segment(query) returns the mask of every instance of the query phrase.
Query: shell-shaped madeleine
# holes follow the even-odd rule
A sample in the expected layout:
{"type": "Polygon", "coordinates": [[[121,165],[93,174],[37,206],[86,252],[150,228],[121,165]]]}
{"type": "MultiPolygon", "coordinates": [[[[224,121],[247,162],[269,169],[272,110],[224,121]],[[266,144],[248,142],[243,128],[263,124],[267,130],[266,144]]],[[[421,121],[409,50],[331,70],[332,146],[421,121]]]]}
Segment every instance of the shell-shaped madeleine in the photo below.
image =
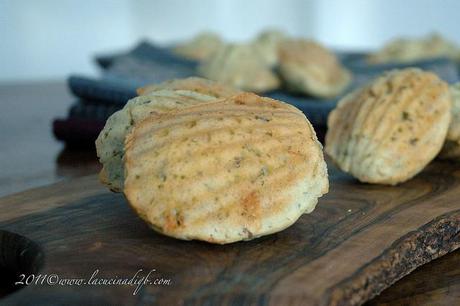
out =
{"type": "Polygon", "coordinates": [[[229,44],[221,48],[212,57],[200,64],[198,70],[200,75],[212,80],[218,81],[231,86],[248,91],[259,92],[263,92],[273,90],[279,87],[280,82],[277,76],[266,64],[261,57],[257,48],[250,44],[229,44]]]}
{"type": "Polygon", "coordinates": [[[207,103],[216,99],[215,97],[188,90],[176,90],[164,89],[150,92],[146,95],[137,97],[130,100],[122,110],[118,111],[109,117],[103,129],[96,140],[96,144],[97,154],[103,167],[99,176],[102,183],[108,186],[112,191],[121,192],[123,188],[124,176],[123,158],[124,154],[124,143],[125,137],[135,123],[140,121],[153,114],[165,113],[175,109],[185,107],[199,103],[207,103]]]}
{"type": "Polygon", "coordinates": [[[283,42],[279,48],[279,71],[288,88],[293,91],[323,98],[334,97],[342,93],[350,83],[352,78],[350,72],[344,67],[341,64],[335,55],[324,47],[313,41],[300,40],[288,40],[283,42]]]}
{"type": "Polygon", "coordinates": [[[460,159],[460,82],[450,86],[450,90],[452,98],[452,118],[446,138],[446,140],[440,154],[440,158],[456,159],[460,159]]]}
{"type": "Polygon", "coordinates": [[[147,95],[153,92],[164,89],[177,90],[187,90],[214,97],[219,98],[228,97],[240,93],[240,91],[232,87],[210,80],[198,77],[188,77],[190,78],[176,79],[168,81],[158,84],[154,84],[143,87],[136,90],[139,95],[147,95]]]}
{"type": "Polygon", "coordinates": [[[255,238],[282,230],[295,222],[301,214],[312,212],[317,202],[317,198],[328,191],[327,169],[320,144],[310,123],[298,109],[281,102],[248,93],[244,93],[233,97],[204,105],[198,105],[151,117],[135,125],[125,142],[125,162],[126,176],[124,192],[131,206],[154,229],[166,235],[185,240],[196,239],[220,244],[255,238]]]}
{"type": "Polygon", "coordinates": [[[174,52],[179,55],[190,59],[200,61],[204,60],[208,58],[213,54],[223,45],[223,41],[216,33],[210,32],[202,32],[197,35],[192,39],[184,44],[180,45],[173,49],[174,52]]]}
{"type": "Polygon", "coordinates": [[[451,98],[447,84],[434,74],[413,68],[391,71],[384,74],[366,86],[349,94],[342,99],[328,117],[328,131],[326,135],[326,152],[344,172],[348,172],[363,182],[386,184],[396,184],[408,180],[424,168],[439,152],[446,136],[451,116],[451,98]]]}

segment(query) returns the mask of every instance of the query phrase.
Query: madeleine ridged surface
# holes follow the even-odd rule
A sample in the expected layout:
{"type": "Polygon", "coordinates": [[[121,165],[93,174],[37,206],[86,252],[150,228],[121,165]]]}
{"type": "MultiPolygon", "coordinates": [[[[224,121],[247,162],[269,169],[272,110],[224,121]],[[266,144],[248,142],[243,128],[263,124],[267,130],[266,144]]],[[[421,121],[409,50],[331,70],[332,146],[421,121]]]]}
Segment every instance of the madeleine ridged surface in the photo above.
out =
{"type": "Polygon", "coordinates": [[[107,121],[104,128],[99,135],[96,141],[97,154],[103,166],[99,176],[102,183],[108,186],[112,191],[121,192],[123,188],[124,174],[123,158],[124,154],[124,143],[125,137],[134,124],[153,114],[165,113],[175,109],[185,107],[199,103],[207,103],[216,99],[215,97],[201,94],[193,91],[185,90],[159,90],[151,92],[147,95],[137,97],[130,100],[123,109],[113,114],[107,121]]]}
{"type": "Polygon", "coordinates": [[[264,61],[255,46],[248,44],[229,44],[221,48],[207,60],[200,64],[198,70],[200,75],[212,80],[218,81],[231,86],[244,90],[256,92],[263,92],[273,90],[279,87],[280,82],[277,76],[264,61]]]}
{"type": "Polygon", "coordinates": [[[286,83],[287,87],[293,91],[324,98],[334,97],[342,93],[350,83],[352,78],[350,72],[344,67],[341,64],[335,55],[324,47],[315,42],[306,40],[287,40],[282,43],[279,48],[279,72],[286,83]]]}
{"type": "Polygon", "coordinates": [[[328,117],[328,131],[326,135],[326,151],[342,170],[350,173],[363,182],[386,184],[396,184],[408,180],[424,168],[439,152],[444,142],[449,125],[451,114],[451,98],[447,84],[438,78],[435,74],[418,69],[411,68],[387,72],[366,86],[351,93],[342,99],[328,117]]]}
{"type": "Polygon", "coordinates": [[[440,156],[441,158],[456,159],[460,158],[460,82],[450,86],[450,90],[452,99],[452,118],[443,148],[441,151],[440,156]]]}
{"type": "Polygon", "coordinates": [[[152,92],[164,89],[177,90],[187,90],[196,92],[202,94],[219,98],[228,97],[236,94],[240,92],[240,91],[232,87],[210,80],[198,77],[191,77],[187,78],[181,79],[176,79],[168,81],[158,84],[154,84],[143,87],[136,90],[139,95],[147,95],[152,92]]]}
{"type": "Polygon", "coordinates": [[[281,102],[248,93],[244,93],[227,99],[203,105],[198,105],[151,117],[136,125],[126,139],[125,147],[126,151],[125,161],[126,175],[124,192],[133,209],[154,229],[166,235],[185,240],[196,239],[220,244],[251,239],[279,231],[293,224],[302,214],[313,211],[319,197],[328,191],[328,181],[326,164],[324,160],[321,146],[310,123],[298,109],[281,102]]]}

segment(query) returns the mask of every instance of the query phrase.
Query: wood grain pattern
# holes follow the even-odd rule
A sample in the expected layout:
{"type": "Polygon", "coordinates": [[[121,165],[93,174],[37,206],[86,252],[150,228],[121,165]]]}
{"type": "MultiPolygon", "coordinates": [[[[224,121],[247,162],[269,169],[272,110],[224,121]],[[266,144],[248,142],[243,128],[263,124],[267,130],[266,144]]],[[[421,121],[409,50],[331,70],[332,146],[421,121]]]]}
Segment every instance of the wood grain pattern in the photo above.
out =
{"type": "Polygon", "coordinates": [[[41,274],[55,273],[63,277],[89,277],[96,268],[103,277],[131,277],[140,268],[145,270],[156,269],[155,277],[171,278],[172,286],[145,286],[138,294],[133,296],[133,288],[121,286],[28,286],[3,299],[8,304],[24,304],[33,300],[35,305],[64,302],[68,305],[89,304],[167,305],[174,304],[186,304],[339,305],[358,305],[368,300],[417,267],[460,246],[460,166],[444,162],[435,162],[413,180],[395,187],[360,184],[347,175],[331,170],[331,192],[320,200],[318,207],[312,214],[302,216],[296,224],[282,232],[252,241],[221,246],[198,242],[183,242],[159,235],[152,231],[131,211],[122,195],[109,193],[92,176],[28,191],[1,199],[0,228],[28,237],[42,247],[45,259],[41,274]]]}

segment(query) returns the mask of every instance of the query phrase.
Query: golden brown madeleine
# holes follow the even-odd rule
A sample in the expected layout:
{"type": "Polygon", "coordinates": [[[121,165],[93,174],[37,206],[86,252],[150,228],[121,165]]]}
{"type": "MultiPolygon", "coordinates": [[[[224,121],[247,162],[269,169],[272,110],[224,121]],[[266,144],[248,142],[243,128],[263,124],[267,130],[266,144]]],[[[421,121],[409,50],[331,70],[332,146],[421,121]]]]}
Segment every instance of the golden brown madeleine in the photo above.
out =
{"type": "Polygon", "coordinates": [[[208,102],[215,99],[215,97],[201,94],[193,91],[183,90],[158,90],[143,96],[137,97],[129,101],[122,110],[118,111],[108,118],[104,128],[99,135],[96,141],[97,154],[101,163],[104,165],[99,177],[102,183],[106,185],[114,192],[121,192],[123,188],[124,174],[123,162],[125,137],[135,123],[144,119],[152,114],[162,113],[170,111],[177,108],[186,107],[193,104],[208,102]]]}
{"type": "Polygon", "coordinates": [[[191,77],[187,78],[181,79],[176,79],[168,81],[158,84],[154,84],[143,87],[136,90],[139,95],[147,95],[152,92],[164,89],[177,90],[187,90],[196,92],[202,94],[219,98],[228,97],[240,93],[240,91],[232,87],[210,80],[198,77],[191,77]]]}
{"type": "Polygon", "coordinates": [[[394,70],[384,74],[366,86],[349,94],[342,99],[328,117],[328,131],[326,135],[326,151],[342,170],[351,174],[363,182],[395,185],[411,178],[423,169],[439,152],[446,136],[451,116],[451,98],[447,84],[434,74],[413,68],[401,70],[394,70]]]}
{"type": "Polygon", "coordinates": [[[223,41],[221,39],[216,33],[210,32],[202,32],[194,37],[189,41],[183,44],[176,47],[173,51],[178,55],[194,60],[201,61],[207,59],[211,56],[223,45],[223,41]]]}
{"type": "Polygon", "coordinates": [[[221,48],[207,60],[200,64],[198,68],[199,74],[209,79],[214,80],[244,90],[256,92],[265,92],[279,88],[280,82],[277,76],[263,60],[254,46],[250,44],[229,44],[221,48]]]}
{"type": "Polygon", "coordinates": [[[299,110],[285,103],[248,93],[244,93],[224,100],[185,108],[153,116],[137,124],[126,138],[125,147],[126,152],[125,161],[126,176],[124,192],[130,204],[139,215],[156,230],[166,235],[186,240],[195,239],[221,244],[250,239],[282,230],[294,223],[302,214],[313,211],[319,197],[328,191],[327,169],[320,144],[311,125],[299,110]]]}
{"type": "Polygon", "coordinates": [[[452,118],[444,145],[439,157],[443,158],[456,159],[460,158],[460,82],[450,86],[450,90],[452,98],[452,118]]]}
{"type": "Polygon", "coordinates": [[[335,97],[343,92],[351,82],[351,73],[344,67],[341,64],[335,55],[324,47],[314,41],[300,40],[288,40],[283,42],[279,49],[279,72],[286,83],[287,87],[293,91],[323,98],[335,97]]]}

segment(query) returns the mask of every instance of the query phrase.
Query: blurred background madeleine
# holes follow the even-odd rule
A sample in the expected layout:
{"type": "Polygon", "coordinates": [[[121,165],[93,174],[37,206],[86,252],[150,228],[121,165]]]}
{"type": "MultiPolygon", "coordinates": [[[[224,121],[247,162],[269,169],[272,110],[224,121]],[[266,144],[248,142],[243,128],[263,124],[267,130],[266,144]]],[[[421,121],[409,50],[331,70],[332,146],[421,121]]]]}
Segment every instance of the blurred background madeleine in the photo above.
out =
{"type": "Polygon", "coordinates": [[[180,44],[174,48],[174,52],[179,55],[193,60],[202,61],[207,59],[217,52],[220,47],[222,47],[223,43],[219,35],[215,33],[211,32],[201,32],[190,40],[180,44]]]}
{"type": "Polygon", "coordinates": [[[197,73],[202,76],[209,79],[221,82],[244,90],[256,92],[265,92],[277,89],[280,85],[280,81],[277,75],[273,72],[254,45],[250,44],[227,44],[219,49],[214,55],[212,55],[199,66],[197,73]]]}
{"type": "Polygon", "coordinates": [[[333,98],[342,93],[350,83],[352,78],[351,74],[340,62],[334,54],[316,42],[308,40],[289,40],[282,43],[279,49],[279,70],[282,77],[285,80],[287,88],[292,91],[321,98],[333,98]]]}
{"type": "Polygon", "coordinates": [[[433,33],[424,37],[412,38],[403,37],[394,39],[384,45],[382,48],[368,56],[369,63],[374,64],[381,64],[399,62],[404,62],[408,63],[420,60],[441,57],[445,57],[457,61],[460,59],[460,50],[456,44],[446,39],[437,33],[433,33]]]}

